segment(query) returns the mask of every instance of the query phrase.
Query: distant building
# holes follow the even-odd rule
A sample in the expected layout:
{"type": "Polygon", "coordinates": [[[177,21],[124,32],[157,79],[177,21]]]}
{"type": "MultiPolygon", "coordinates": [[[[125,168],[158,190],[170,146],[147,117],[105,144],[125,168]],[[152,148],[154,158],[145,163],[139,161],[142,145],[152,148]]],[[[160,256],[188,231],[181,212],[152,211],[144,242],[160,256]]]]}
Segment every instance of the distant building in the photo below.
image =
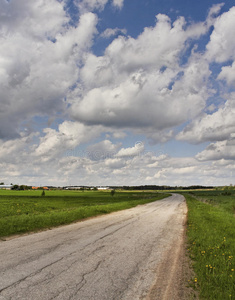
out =
{"type": "Polygon", "coordinates": [[[97,187],[98,190],[107,190],[111,188],[108,187],[97,187]]]}
{"type": "Polygon", "coordinates": [[[84,189],[84,187],[80,186],[66,186],[68,187],[63,187],[63,189],[70,190],[77,190],[84,189]]]}
{"type": "Polygon", "coordinates": [[[49,190],[49,188],[45,186],[46,187],[40,187],[32,186],[32,190],[42,189],[45,190],[49,190]]]}
{"type": "Polygon", "coordinates": [[[13,186],[14,185],[0,185],[0,189],[11,190],[13,186]]]}

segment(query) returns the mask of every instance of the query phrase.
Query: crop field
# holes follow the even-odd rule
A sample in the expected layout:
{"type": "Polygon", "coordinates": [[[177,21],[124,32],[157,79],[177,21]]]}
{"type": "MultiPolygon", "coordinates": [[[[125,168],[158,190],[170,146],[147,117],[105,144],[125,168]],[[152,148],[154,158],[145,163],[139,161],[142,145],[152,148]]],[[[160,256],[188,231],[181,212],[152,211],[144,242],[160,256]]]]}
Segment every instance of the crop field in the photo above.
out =
{"type": "Polygon", "coordinates": [[[90,217],[130,208],[142,204],[162,199],[169,195],[153,192],[126,192],[118,191],[112,196],[110,191],[69,191],[65,190],[45,191],[45,196],[42,196],[42,190],[32,191],[14,191],[0,190],[0,237],[24,233],[71,223],[82,219],[90,217]]]}
{"type": "Polygon", "coordinates": [[[200,299],[235,299],[235,219],[234,215],[235,211],[235,191],[231,191],[194,191],[183,195],[186,197],[188,208],[188,226],[187,230],[188,240],[188,252],[192,260],[195,277],[188,283],[200,292],[200,299]]]}

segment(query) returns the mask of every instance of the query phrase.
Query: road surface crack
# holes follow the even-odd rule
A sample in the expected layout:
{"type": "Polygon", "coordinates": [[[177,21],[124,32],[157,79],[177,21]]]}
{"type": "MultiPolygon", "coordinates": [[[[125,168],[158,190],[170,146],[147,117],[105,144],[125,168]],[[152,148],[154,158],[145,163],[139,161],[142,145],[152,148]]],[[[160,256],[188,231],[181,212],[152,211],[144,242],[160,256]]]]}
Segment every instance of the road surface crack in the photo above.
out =
{"type": "Polygon", "coordinates": [[[61,258],[49,264],[38,270],[37,271],[30,274],[26,276],[15,282],[14,283],[7,286],[0,290],[0,293],[9,288],[17,285],[31,277],[32,277],[40,273],[45,269],[52,266],[53,265],[64,259],[64,257],[61,258]]]}

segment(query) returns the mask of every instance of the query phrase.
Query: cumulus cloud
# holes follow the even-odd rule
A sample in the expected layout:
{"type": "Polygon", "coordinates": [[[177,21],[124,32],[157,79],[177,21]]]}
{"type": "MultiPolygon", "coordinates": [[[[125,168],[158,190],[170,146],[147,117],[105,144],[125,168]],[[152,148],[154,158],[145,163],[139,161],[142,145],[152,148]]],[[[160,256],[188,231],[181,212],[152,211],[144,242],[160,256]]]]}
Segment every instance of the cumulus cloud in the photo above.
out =
{"type": "Polygon", "coordinates": [[[126,29],[114,28],[107,28],[101,35],[101,37],[105,38],[109,38],[118,34],[122,34],[126,35],[127,31],[126,29]]]}
{"type": "Polygon", "coordinates": [[[68,26],[68,18],[63,8],[63,2],[59,2],[55,0],[45,1],[38,0],[30,2],[21,0],[7,2],[1,1],[1,11],[4,16],[1,20],[0,25],[0,41],[1,45],[0,52],[0,73],[1,95],[0,125],[1,131],[1,138],[13,138],[19,136],[19,129],[21,122],[31,118],[36,115],[55,115],[66,110],[66,104],[64,100],[71,86],[76,83],[78,76],[78,64],[81,60],[84,53],[91,46],[93,37],[96,32],[97,17],[93,13],[88,13],[81,16],[77,27],[72,27],[68,26]]]}
{"type": "Polygon", "coordinates": [[[17,163],[21,162],[27,163],[27,161],[29,157],[34,150],[35,147],[32,144],[33,139],[38,135],[38,133],[34,133],[27,136],[25,137],[23,136],[13,140],[8,140],[4,141],[0,140],[0,159],[1,161],[7,163],[5,162],[19,164],[17,163]],[[19,158],[19,154],[20,152],[21,156],[19,158]]]}
{"type": "Polygon", "coordinates": [[[47,161],[51,159],[56,158],[65,152],[66,150],[73,149],[81,143],[85,143],[98,136],[101,132],[101,127],[88,127],[80,123],[70,122],[71,121],[66,121],[59,125],[58,132],[54,129],[48,128],[44,129],[45,136],[41,137],[39,144],[35,151],[34,155],[40,157],[45,161],[47,161]]]}
{"type": "Polygon", "coordinates": [[[216,81],[222,80],[231,87],[235,84],[234,73],[234,62],[229,65],[227,63],[234,60],[235,46],[232,34],[234,26],[234,8],[218,17],[222,4],[217,4],[212,7],[205,22],[188,24],[182,16],[172,23],[168,16],[161,14],[156,15],[156,23],[151,27],[147,27],[135,38],[126,35],[125,29],[108,28],[100,35],[106,38],[115,37],[105,50],[103,56],[97,56],[92,51],[94,37],[98,34],[97,27],[100,13],[108,3],[118,9],[122,8],[124,0],[88,0],[76,1],[78,8],[78,23],[71,25],[70,17],[65,8],[66,1],[47,0],[14,0],[0,2],[0,101],[0,159],[1,175],[11,182],[21,183],[66,185],[71,184],[131,185],[146,184],[166,184],[185,185],[193,183],[198,184],[222,184],[230,179],[230,173],[235,171],[234,157],[235,107],[235,97],[232,93],[226,98],[226,102],[218,108],[213,105],[205,112],[208,97],[219,91],[219,85],[216,92],[211,89],[211,74],[216,81]],[[172,158],[167,153],[147,152],[143,143],[128,148],[121,139],[127,139],[130,134],[148,137],[150,144],[163,143],[175,137],[177,129],[183,127],[185,123],[191,122],[177,135],[177,139],[194,143],[209,141],[213,143],[195,157],[172,158]],[[214,25],[205,53],[191,46],[214,25]],[[216,78],[210,69],[211,62],[223,63],[220,74],[216,78]],[[57,120],[51,128],[44,124],[36,124],[35,116],[45,116],[42,122],[47,123],[48,118],[57,120]],[[101,135],[106,137],[102,142],[98,139],[101,135]]]}
{"type": "Polygon", "coordinates": [[[123,6],[124,2],[124,0],[113,0],[112,2],[113,6],[119,8],[120,10],[123,6]]]}
{"type": "Polygon", "coordinates": [[[81,14],[91,11],[98,10],[103,10],[108,1],[109,0],[76,0],[75,2],[77,5],[81,14]]]}
{"type": "Polygon", "coordinates": [[[116,169],[120,170],[122,168],[126,165],[126,162],[123,160],[119,158],[109,158],[105,160],[105,166],[109,167],[108,168],[116,170],[116,169]]]}
{"type": "Polygon", "coordinates": [[[89,158],[93,160],[97,160],[109,158],[113,157],[121,146],[121,144],[120,143],[116,144],[114,144],[110,141],[109,140],[105,140],[90,146],[87,149],[87,153],[89,158]]]}
{"type": "Polygon", "coordinates": [[[116,155],[116,157],[131,157],[139,155],[144,151],[144,144],[141,142],[137,143],[136,143],[134,147],[127,148],[123,148],[119,150],[119,151],[116,155]]]}
{"type": "MultiPolygon", "coordinates": [[[[154,184],[166,185],[170,184],[179,185],[202,184],[207,185],[214,184],[223,185],[231,179],[230,173],[235,171],[235,165],[234,160],[222,159],[224,160],[213,161],[201,160],[189,157],[173,158],[166,154],[155,155],[154,153],[144,151],[138,155],[132,156],[108,157],[97,160],[93,160],[88,157],[84,157],[70,156],[57,158],[56,161],[52,160],[43,161],[38,158],[37,162],[34,160],[29,165],[19,162],[15,164],[0,162],[0,166],[2,171],[1,175],[5,178],[12,182],[24,183],[25,179],[29,184],[36,184],[73,185],[131,185],[154,184]]],[[[32,160],[32,155],[27,157],[32,160]]],[[[126,148],[129,152],[131,148],[126,148]]]]}
{"type": "Polygon", "coordinates": [[[216,160],[235,160],[235,141],[234,139],[230,139],[232,140],[222,141],[216,142],[209,145],[205,150],[201,152],[196,155],[196,158],[201,161],[216,160]]]}
{"type": "MultiPolygon", "coordinates": [[[[98,57],[91,53],[87,55],[84,66],[80,72],[83,88],[73,92],[68,100],[71,104],[70,112],[73,119],[90,125],[102,124],[104,126],[114,128],[124,128],[142,132],[147,135],[149,139],[155,142],[164,142],[174,136],[172,128],[181,124],[197,116],[205,107],[207,98],[214,92],[207,85],[211,73],[208,61],[199,53],[193,51],[188,61],[184,65],[180,64],[181,55],[187,48],[189,41],[205,33],[208,28],[205,21],[200,27],[195,24],[188,27],[183,17],[179,18],[172,24],[168,16],[159,13],[156,18],[156,25],[145,29],[137,38],[118,36],[107,48],[104,55],[98,57]]],[[[208,18],[212,21],[212,12],[208,18]]],[[[216,7],[215,12],[220,8],[216,7]]]]}
{"type": "Polygon", "coordinates": [[[208,141],[221,141],[229,139],[235,131],[235,95],[233,92],[229,98],[226,102],[224,106],[219,108],[217,111],[211,114],[204,114],[199,117],[195,119],[188,125],[184,129],[184,130],[177,135],[177,139],[180,140],[188,141],[192,143],[198,143],[208,141]]]}
{"type": "Polygon", "coordinates": [[[234,86],[235,86],[235,62],[233,62],[232,66],[228,66],[222,67],[222,69],[220,73],[217,78],[220,80],[224,80],[229,84],[227,85],[234,86]]]}
{"type": "MultiPolygon", "coordinates": [[[[160,132],[178,125],[199,114],[205,105],[208,94],[208,90],[205,84],[210,74],[209,66],[202,60],[198,60],[195,56],[187,65],[184,69],[173,70],[168,68],[163,72],[159,70],[149,72],[141,70],[132,73],[120,83],[115,86],[110,85],[99,87],[95,87],[87,92],[82,99],[73,100],[70,111],[73,118],[81,122],[92,125],[101,124],[108,127],[141,129],[142,128],[149,128],[144,132],[160,132]]],[[[106,69],[104,76],[96,76],[103,79],[111,75],[111,71],[106,69]]],[[[90,75],[89,85],[91,85],[93,75],[90,75]]],[[[98,78],[95,84],[101,84],[98,78]]]]}
{"type": "MultiPolygon", "coordinates": [[[[75,0],[75,2],[79,9],[80,13],[84,13],[90,11],[103,11],[106,5],[109,1],[107,0],[75,0]]],[[[123,7],[124,1],[125,0],[112,0],[112,4],[114,8],[120,9],[123,7]]]]}
{"type": "Polygon", "coordinates": [[[207,50],[206,57],[211,61],[215,61],[219,63],[225,62],[231,59],[234,60],[235,58],[235,44],[233,32],[235,27],[235,6],[229,9],[229,11],[224,13],[216,19],[214,25],[214,29],[210,37],[210,41],[207,45],[207,50]]]}
{"type": "Polygon", "coordinates": [[[103,87],[108,86],[113,89],[136,73],[145,72],[151,76],[155,71],[155,80],[161,81],[161,85],[166,86],[170,83],[181,69],[179,65],[180,58],[187,49],[186,40],[195,38],[199,35],[205,33],[204,28],[198,28],[196,33],[192,29],[197,25],[193,25],[185,29],[186,24],[184,18],[179,18],[172,25],[170,19],[167,15],[158,14],[156,17],[156,23],[154,27],[145,28],[143,32],[136,38],[119,36],[106,48],[104,56],[97,57],[93,54],[88,54],[83,68],[81,71],[81,76],[82,82],[86,89],[90,90],[96,87],[103,87]],[[166,80],[170,76],[170,82],[166,80]]]}

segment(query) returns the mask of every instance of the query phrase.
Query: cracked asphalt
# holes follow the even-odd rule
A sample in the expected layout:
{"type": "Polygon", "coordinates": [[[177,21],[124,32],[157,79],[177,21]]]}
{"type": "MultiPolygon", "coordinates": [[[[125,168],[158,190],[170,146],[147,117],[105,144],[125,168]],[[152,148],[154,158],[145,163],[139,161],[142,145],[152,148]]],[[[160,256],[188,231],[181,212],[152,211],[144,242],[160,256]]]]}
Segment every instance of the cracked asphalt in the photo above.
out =
{"type": "MultiPolygon", "coordinates": [[[[187,210],[184,197],[180,195],[173,195],[165,199],[127,210],[121,211],[65,226],[0,242],[0,300],[39,300],[66,299],[87,300],[113,300],[164,299],[164,291],[168,291],[172,282],[163,281],[166,286],[159,295],[156,291],[157,287],[162,286],[159,271],[164,261],[173,259],[177,264],[177,256],[184,237],[184,226],[187,210]]],[[[172,268],[166,268],[167,272],[172,272],[172,268]]]]}

